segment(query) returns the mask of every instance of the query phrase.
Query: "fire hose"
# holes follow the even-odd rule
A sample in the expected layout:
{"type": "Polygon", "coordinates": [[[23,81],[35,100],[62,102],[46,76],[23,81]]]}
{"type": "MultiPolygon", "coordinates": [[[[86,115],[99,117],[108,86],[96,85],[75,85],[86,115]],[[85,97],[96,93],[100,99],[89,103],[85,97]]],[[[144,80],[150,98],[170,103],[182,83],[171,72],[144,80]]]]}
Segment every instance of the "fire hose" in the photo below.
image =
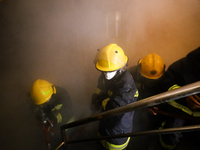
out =
{"type": "Polygon", "coordinates": [[[45,136],[46,141],[47,145],[47,148],[50,150],[51,148],[50,140],[49,133],[50,128],[53,127],[53,123],[47,118],[44,122],[43,125],[42,125],[45,136]]]}

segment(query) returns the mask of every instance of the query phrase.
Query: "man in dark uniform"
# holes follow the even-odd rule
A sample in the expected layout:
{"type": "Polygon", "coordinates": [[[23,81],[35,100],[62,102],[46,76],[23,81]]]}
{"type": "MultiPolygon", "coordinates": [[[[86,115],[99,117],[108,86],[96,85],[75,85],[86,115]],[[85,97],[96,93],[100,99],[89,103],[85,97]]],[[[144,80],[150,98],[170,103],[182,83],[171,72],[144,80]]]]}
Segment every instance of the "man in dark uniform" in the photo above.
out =
{"type": "MultiPolygon", "coordinates": [[[[137,100],[137,101],[153,96],[162,92],[161,83],[163,76],[165,72],[165,65],[161,57],[154,53],[152,53],[147,55],[143,58],[139,60],[137,65],[129,68],[128,70],[133,77],[134,80],[140,94],[137,100]]],[[[135,111],[135,114],[133,119],[133,123],[134,129],[133,127],[133,132],[137,132],[150,130],[157,129],[159,128],[164,118],[160,114],[154,115],[148,112],[148,108],[143,108],[135,111]]],[[[135,150],[147,150],[152,139],[148,136],[138,136],[140,137],[136,137],[132,138],[133,142],[132,143],[131,148],[135,150]]],[[[157,105],[156,108],[158,107],[157,105]]]]}
{"type": "Polygon", "coordinates": [[[136,85],[140,94],[138,98],[138,100],[140,100],[157,94],[161,92],[160,87],[159,89],[161,82],[162,78],[165,72],[165,65],[161,57],[158,55],[154,53],[150,53],[152,54],[149,54],[143,58],[139,60],[138,65],[132,67],[128,69],[128,70],[133,77],[136,85]]]}
{"type": "MultiPolygon", "coordinates": [[[[182,86],[196,82],[200,80],[200,47],[191,52],[185,57],[177,61],[170,65],[164,77],[163,84],[164,91],[171,90],[178,88],[182,86]]],[[[200,117],[200,95],[198,94],[199,95],[194,95],[183,98],[173,101],[168,102],[166,106],[162,109],[167,112],[172,112],[175,114],[185,117],[196,118],[200,117]]],[[[160,142],[163,147],[170,150],[174,149],[176,145],[179,141],[183,134],[179,133],[174,133],[172,134],[162,134],[160,137],[160,142]]],[[[198,123],[199,125],[199,122],[193,121],[188,121],[187,119],[183,119],[174,117],[168,117],[163,127],[164,128],[180,127],[185,125],[187,123],[193,124],[193,125],[198,123]]]]}
{"type": "MultiPolygon", "coordinates": [[[[30,98],[31,98],[29,102],[31,109],[36,116],[39,121],[43,124],[43,128],[45,131],[48,137],[45,138],[49,139],[48,138],[52,139],[51,141],[51,145],[56,146],[58,145],[61,140],[60,137],[61,137],[60,130],[60,126],[68,122],[73,119],[72,103],[69,95],[67,91],[64,89],[60,87],[54,85],[45,80],[39,79],[34,82],[32,89],[30,93],[30,98]]],[[[50,147],[50,143],[48,143],[49,145],[50,147]]]]}
{"type": "MultiPolygon", "coordinates": [[[[137,100],[138,92],[133,79],[129,72],[128,72],[126,68],[128,59],[121,47],[115,44],[111,44],[101,49],[103,50],[98,50],[95,61],[96,69],[102,72],[102,73],[98,80],[98,85],[96,90],[92,97],[92,101],[91,108],[93,110],[97,108],[102,107],[102,112],[106,111],[122,106],[129,104],[137,100]]],[[[133,111],[126,113],[109,118],[101,119],[99,125],[99,132],[100,136],[105,136],[123,134],[132,132],[132,121],[134,113],[133,111]]],[[[104,140],[101,141],[102,145],[107,149],[112,150],[121,150],[126,148],[129,142],[130,137],[126,137],[124,138],[116,138],[104,140]]]]}

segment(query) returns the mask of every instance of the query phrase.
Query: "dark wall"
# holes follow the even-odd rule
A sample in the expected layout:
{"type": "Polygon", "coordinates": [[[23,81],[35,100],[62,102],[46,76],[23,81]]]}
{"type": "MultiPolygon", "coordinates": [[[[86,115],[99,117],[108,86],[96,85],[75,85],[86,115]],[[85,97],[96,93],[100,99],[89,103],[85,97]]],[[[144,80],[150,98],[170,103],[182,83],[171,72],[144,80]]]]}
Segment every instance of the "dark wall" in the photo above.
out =
{"type": "Polygon", "coordinates": [[[29,109],[26,100],[26,93],[29,92],[34,81],[39,78],[44,79],[67,90],[72,98],[74,112],[79,116],[79,114],[86,116],[89,112],[89,107],[91,95],[96,87],[98,77],[100,73],[95,69],[93,61],[97,50],[113,42],[121,46],[129,57],[129,62],[130,66],[135,65],[139,59],[150,53],[154,52],[160,55],[163,59],[167,66],[176,60],[184,56],[190,51],[194,49],[200,45],[200,0],[179,0],[175,1],[161,0],[83,0],[0,0],[0,7],[0,90],[1,96],[0,105],[1,113],[0,144],[0,149],[18,149],[22,150],[29,149],[43,149],[44,140],[42,131],[34,116],[29,109]]]}

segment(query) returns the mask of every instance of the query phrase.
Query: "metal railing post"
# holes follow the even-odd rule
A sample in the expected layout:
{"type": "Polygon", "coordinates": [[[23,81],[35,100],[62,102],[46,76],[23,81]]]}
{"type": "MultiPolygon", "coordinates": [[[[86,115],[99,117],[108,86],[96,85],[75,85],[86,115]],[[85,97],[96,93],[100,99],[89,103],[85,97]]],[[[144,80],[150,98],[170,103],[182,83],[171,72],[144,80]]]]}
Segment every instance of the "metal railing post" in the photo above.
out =
{"type": "Polygon", "coordinates": [[[67,150],[67,143],[66,145],[67,141],[65,130],[61,130],[61,138],[64,143],[63,148],[65,149],[63,150],[67,150]]]}

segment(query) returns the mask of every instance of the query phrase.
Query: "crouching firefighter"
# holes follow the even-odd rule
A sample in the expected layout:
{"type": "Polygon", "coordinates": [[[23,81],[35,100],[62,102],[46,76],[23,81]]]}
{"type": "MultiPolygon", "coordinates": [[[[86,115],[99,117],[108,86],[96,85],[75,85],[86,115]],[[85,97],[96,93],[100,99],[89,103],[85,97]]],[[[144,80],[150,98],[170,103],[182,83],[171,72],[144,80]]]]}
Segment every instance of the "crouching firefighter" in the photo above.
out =
{"type": "Polygon", "coordinates": [[[30,93],[31,101],[32,102],[30,106],[36,117],[42,124],[45,134],[46,140],[48,147],[49,150],[51,145],[52,148],[57,146],[60,142],[61,141],[60,136],[60,126],[68,122],[69,122],[69,120],[73,118],[72,105],[70,97],[67,91],[64,89],[60,87],[54,85],[45,80],[39,79],[34,82],[32,89],[30,93]],[[51,144],[50,146],[50,142],[51,140],[51,144]]]}
{"type": "MultiPolygon", "coordinates": [[[[100,50],[98,50],[95,60],[95,65],[97,70],[102,72],[98,80],[98,85],[95,92],[92,96],[91,110],[93,111],[100,108],[102,109],[102,112],[106,111],[122,106],[129,104],[137,100],[138,92],[133,79],[129,72],[126,70],[128,58],[124,53],[121,47],[115,44],[111,44],[100,50]]],[[[134,112],[133,111],[111,117],[100,120],[99,125],[99,129],[98,131],[100,136],[108,136],[129,133],[132,131],[132,125],[134,112]]],[[[122,138],[117,138],[102,140],[101,143],[104,149],[113,150],[121,150],[126,149],[130,139],[130,137],[126,137],[122,138]]]]}

